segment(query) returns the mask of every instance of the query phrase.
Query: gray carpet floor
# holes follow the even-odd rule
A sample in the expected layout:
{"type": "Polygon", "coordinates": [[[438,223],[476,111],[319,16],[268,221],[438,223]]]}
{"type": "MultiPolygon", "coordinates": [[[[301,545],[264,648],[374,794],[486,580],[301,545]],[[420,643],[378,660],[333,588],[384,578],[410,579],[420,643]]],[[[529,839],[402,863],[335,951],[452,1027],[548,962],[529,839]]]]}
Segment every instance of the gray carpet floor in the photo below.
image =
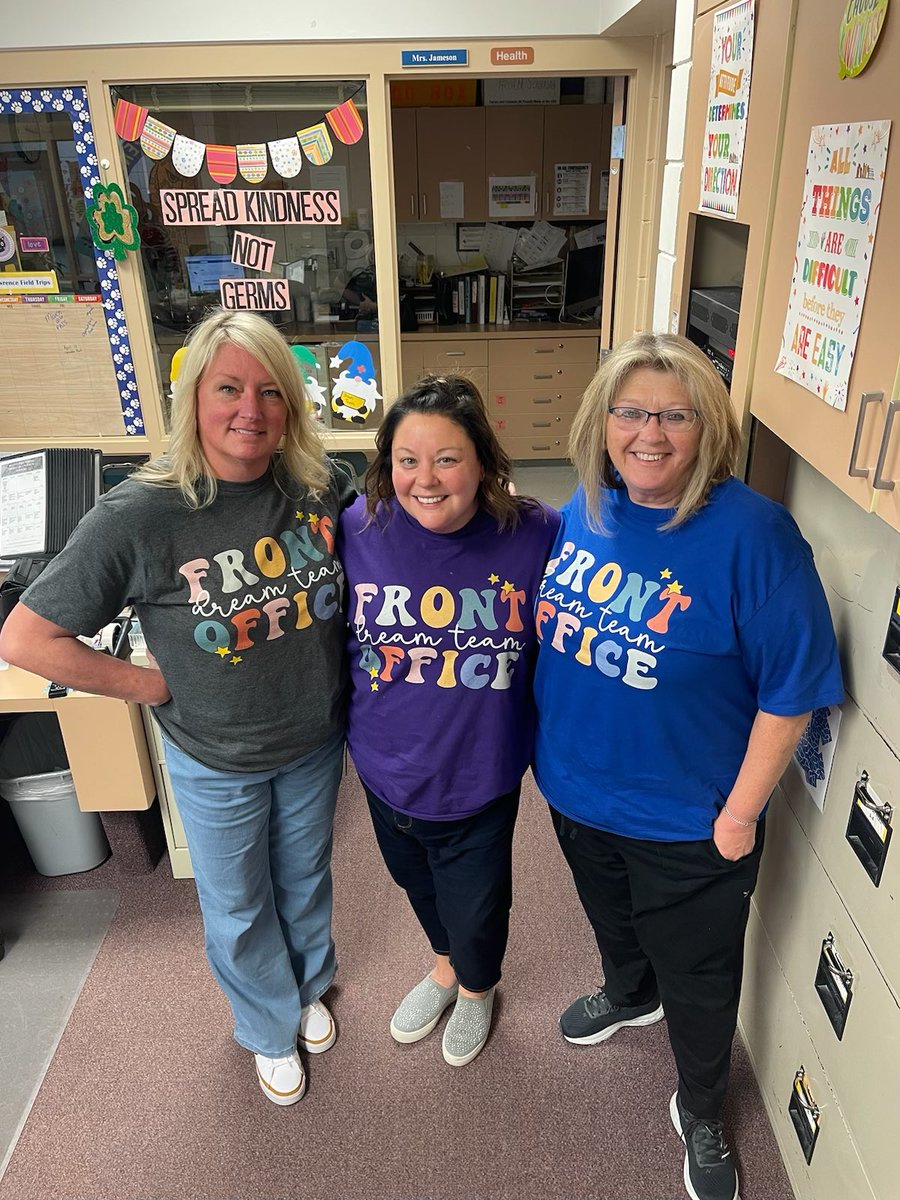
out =
{"type": "Polygon", "coordinates": [[[0,928],[4,933],[6,954],[0,965],[0,1175],[4,1172],[24,1123],[119,902],[118,894],[108,889],[69,892],[61,891],[0,895],[0,928]]]}
{"type": "MultiPolygon", "coordinates": [[[[561,1041],[556,1022],[559,1012],[576,996],[599,983],[596,948],[554,839],[543,801],[527,779],[516,838],[514,907],[511,940],[489,1045],[470,1066],[453,1070],[440,1057],[440,1031],[412,1047],[395,1045],[387,1030],[393,1006],[429,966],[429,954],[403,895],[392,885],[375,849],[360,785],[352,774],[342,785],[334,854],[339,975],[328,997],[341,1032],[334,1049],[308,1062],[309,1092],[300,1104],[282,1110],[267,1102],[256,1085],[251,1057],[231,1040],[228,1010],[202,957],[201,925],[193,883],[171,880],[165,860],[154,872],[116,881],[123,899],[87,979],[0,1186],[0,1200],[332,1200],[354,1197],[394,1200],[683,1200],[682,1152],[667,1115],[675,1072],[664,1024],[622,1031],[604,1045],[579,1049],[561,1041]]],[[[742,1200],[790,1200],[792,1195],[745,1053],[736,1045],[727,1118],[743,1173],[742,1200]]],[[[34,880],[33,888],[111,886],[116,856],[107,864],[68,883],[34,880]]]]}

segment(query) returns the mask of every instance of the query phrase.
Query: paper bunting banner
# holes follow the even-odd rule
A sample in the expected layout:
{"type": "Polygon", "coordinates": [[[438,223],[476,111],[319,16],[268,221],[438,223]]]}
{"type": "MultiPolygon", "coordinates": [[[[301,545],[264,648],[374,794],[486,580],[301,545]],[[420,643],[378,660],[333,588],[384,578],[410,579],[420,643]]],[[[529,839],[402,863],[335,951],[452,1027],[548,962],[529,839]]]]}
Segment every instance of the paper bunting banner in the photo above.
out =
{"type": "Polygon", "coordinates": [[[237,161],[236,150],[235,146],[217,145],[207,145],[206,150],[207,168],[211,177],[215,182],[225,185],[231,184],[237,175],[237,161]]]}
{"type": "Polygon", "coordinates": [[[361,139],[363,131],[363,124],[358,110],[352,99],[350,99],[326,113],[326,118],[338,140],[345,144],[354,144],[361,139]]]}
{"type": "Polygon", "coordinates": [[[268,142],[268,148],[273,168],[283,178],[287,179],[295,177],[301,170],[303,161],[297,137],[289,137],[282,139],[268,142]]]}
{"type": "Polygon", "coordinates": [[[333,146],[326,124],[322,122],[317,125],[297,131],[297,138],[308,160],[314,165],[320,166],[329,162],[333,154],[333,146]]]}
{"type": "Polygon", "coordinates": [[[260,183],[265,177],[268,170],[268,160],[265,143],[237,145],[236,149],[237,161],[241,176],[249,183],[260,183]]]}
{"type": "Polygon", "coordinates": [[[147,108],[120,99],[117,103],[115,114],[115,128],[118,135],[125,141],[136,141],[141,136],[148,114],[147,108]]]}
{"type": "Polygon", "coordinates": [[[295,136],[257,143],[250,143],[234,146],[204,143],[181,134],[149,113],[146,107],[118,99],[115,112],[115,131],[125,141],[139,140],[143,151],[150,159],[161,160],[172,150],[172,163],[182,176],[192,178],[198,174],[205,160],[210,176],[216,182],[228,187],[239,173],[248,183],[259,184],[266,178],[270,165],[284,179],[294,178],[302,169],[304,155],[315,166],[325,165],[333,158],[334,148],[329,126],[337,140],[348,146],[360,141],[364,132],[363,120],[357,106],[351,97],[325,113],[325,119],[298,132],[295,136]]]}
{"type": "Polygon", "coordinates": [[[171,127],[148,115],[145,122],[140,138],[140,145],[147,157],[156,160],[160,160],[166,157],[176,135],[176,131],[171,127]]]}
{"type": "Polygon", "coordinates": [[[172,149],[172,163],[176,170],[183,176],[191,178],[198,174],[203,164],[206,147],[204,143],[189,138],[179,134],[175,137],[172,149]]]}

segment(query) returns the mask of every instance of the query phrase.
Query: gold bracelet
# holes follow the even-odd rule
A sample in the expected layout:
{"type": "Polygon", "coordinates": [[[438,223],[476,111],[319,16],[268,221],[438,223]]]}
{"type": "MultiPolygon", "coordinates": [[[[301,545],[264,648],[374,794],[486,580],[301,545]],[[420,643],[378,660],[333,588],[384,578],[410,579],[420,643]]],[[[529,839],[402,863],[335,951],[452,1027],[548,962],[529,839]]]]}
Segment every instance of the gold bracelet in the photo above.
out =
{"type": "Polygon", "coordinates": [[[726,814],[737,824],[744,827],[750,827],[757,823],[758,823],[759,817],[749,820],[741,819],[733,814],[728,807],[726,802],[723,807],[726,814]]]}

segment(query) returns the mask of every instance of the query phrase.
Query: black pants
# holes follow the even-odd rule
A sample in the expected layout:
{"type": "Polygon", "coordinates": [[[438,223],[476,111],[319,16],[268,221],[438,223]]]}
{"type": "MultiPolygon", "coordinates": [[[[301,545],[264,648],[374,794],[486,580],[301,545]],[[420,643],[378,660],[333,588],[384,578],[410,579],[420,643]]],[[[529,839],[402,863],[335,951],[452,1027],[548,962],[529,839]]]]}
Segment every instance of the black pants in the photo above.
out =
{"type": "Polygon", "coordinates": [[[484,991],[498,983],[508,938],[509,916],[512,900],[512,840],[519,802],[519,787],[502,796],[473,817],[446,821],[423,821],[393,810],[365,787],[378,845],[393,880],[404,889],[435,954],[448,955],[460,983],[471,992],[484,991]]]}
{"type": "Polygon", "coordinates": [[[763,822],[759,823],[754,851],[735,863],[722,858],[712,841],[662,842],[632,839],[600,831],[573,821],[550,808],[559,843],[573,875],[579,897],[594,930],[603,963],[606,993],[612,1002],[621,1005],[647,1004],[658,996],[664,1007],[684,1107],[697,1116],[718,1120],[727,1087],[742,979],[744,936],[764,841],[763,822]]]}

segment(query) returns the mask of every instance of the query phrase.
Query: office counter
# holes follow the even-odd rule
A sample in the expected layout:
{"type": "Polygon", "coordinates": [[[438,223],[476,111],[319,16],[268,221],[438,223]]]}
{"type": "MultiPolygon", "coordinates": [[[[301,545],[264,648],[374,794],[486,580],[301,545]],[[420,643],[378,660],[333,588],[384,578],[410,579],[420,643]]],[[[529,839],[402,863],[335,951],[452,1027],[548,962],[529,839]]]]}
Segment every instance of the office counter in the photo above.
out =
{"type": "Polygon", "coordinates": [[[77,692],[53,700],[47,696],[47,680],[11,665],[0,671],[0,713],[56,712],[80,809],[89,812],[149,810],[156,795],[156,787],[139,704],[77,692]]]}

